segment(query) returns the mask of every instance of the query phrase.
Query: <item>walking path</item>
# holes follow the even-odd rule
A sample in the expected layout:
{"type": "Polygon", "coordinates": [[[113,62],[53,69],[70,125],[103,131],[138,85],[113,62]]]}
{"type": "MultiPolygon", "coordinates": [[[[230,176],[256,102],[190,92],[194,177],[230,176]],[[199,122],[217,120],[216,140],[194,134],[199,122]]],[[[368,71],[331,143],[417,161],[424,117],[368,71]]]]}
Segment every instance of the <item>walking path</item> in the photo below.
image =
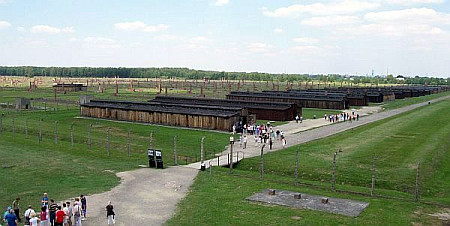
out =
{"type": "MultiPolygon", "coordinates": [[[[184,166],[172,167],[162,170],[144,168],[132,171],[118,173],[117,175],[121,178],[121,184],[107,192],[86,197],[88,201],[88,219],[82,223],[89,226],[106,225],[106,214],[105,207],[108,201],[112,201],[117,215],[116,225],[161,225],[171,218],[175,212],[177,203],[185,196],[194,179],[198,173],[200,168],[200,162],[184,166]]],[[[319,139],[389,117],[400,114],[413,109],[427,105],[427,102],[392,110],[373,114],[374,112],[378,111],[377,107],[368,107],[357,111],[361,116],[366,115],[358,121],[337,123],[332,124],[322,118],[311,120],[306,120],[298,124],[293,122],[277,127],[283,130],[287,140],[287,147],[319,139]]],[[[234,144],[234,153],[239,152],[238,160],[242,159],[243,152],[246,158],[260,155],[261,144],[255,145],[253,137],[249,137],[246,150],[234,144]]],[[[280,142],[275,142],[272,151],[266,145],[265,153],[275,151],[282,149],[280,142]]],[[[227,165],[227,155],[219,157],[219,165],[227,165]]],[[[206,166],[213,165],[217,165],[217,158],[206,161],[206,166]]],[[[433,100],[435,102],[450,98],[450,95],[433,100]]],[[[233,154],[234,161],[236,161],[236,154],[233,154]]],[[[221,153],[228,154],[228,150],[221,153]]]]}

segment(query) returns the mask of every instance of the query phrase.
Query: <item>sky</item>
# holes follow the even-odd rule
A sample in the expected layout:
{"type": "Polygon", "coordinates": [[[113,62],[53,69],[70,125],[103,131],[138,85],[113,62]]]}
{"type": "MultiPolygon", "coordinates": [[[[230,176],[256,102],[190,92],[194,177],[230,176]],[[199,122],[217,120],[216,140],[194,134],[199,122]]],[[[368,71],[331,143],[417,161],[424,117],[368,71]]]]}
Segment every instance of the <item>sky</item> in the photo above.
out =
{"type": "Polygon", "coordinates": [[[395,74],[393,75],[450,77],[450,0],[323,0],[319,1],[299,0],[163,0],[0,0],[0,65],[127,67],[184,67],[205,70],[282,73],[371,75],[373,70],[375,75],[395,74]]]}

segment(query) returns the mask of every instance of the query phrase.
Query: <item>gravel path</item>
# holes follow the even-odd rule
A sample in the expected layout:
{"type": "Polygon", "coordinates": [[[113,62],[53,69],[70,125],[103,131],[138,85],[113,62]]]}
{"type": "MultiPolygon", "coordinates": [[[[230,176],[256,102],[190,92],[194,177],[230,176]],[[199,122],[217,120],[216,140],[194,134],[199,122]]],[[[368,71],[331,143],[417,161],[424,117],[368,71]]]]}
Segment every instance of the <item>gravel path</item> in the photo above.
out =
{"type": "Polygon", "coordinates": [[[90,196],[87,197],[88,205],[88,219],[82,222],[82,226],[97,226],[106,225],[106,213],[105,208],[109,200],[112,202],[116,215],[116,225],[161,225],[171,218],[176,208],[177,203],[185,196],[194,179],[198,173],[198,170],[182,167],[171,167],[163,170],[144,168],[132,171],[122,172],[117,174],[121,179],[121,184],[107,192],[90,196]]]}

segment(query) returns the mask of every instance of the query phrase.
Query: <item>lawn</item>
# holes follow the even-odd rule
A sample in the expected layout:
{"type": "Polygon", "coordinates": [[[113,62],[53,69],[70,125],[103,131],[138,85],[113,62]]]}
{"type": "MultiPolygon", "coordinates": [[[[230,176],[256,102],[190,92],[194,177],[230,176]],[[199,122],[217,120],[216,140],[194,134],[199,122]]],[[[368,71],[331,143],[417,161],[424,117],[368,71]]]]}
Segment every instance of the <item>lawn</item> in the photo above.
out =
{"type": "Polygon", "coordinates": [[[313,190],[306,187],[289,185],[280,183],[250,179],[244,177],[228,176],[228,169],[215,167],[212,176],[207,172],[200,173],[194,183],[188,196],[179,203],[175,216],[168,221],[168,225],[410,225],[414,223],[418,225],[437,225],[441,222],[427,214],[442,211],[432,206],[414,203],[414,202],[356,196],[330,192],[313,190]],[[252,203],[244,199],[255,193],[267,188],[271,188],[295,191],[312,194],[350,199],[369,202],[369,206],[360,216],[356,218],[321,212],[302,209],[296,209],[273,205],[252,203]]]}
{"type": "MultiPolygon", "coordinates": [[[[320,140],[289,148],[285,150],[265,155],[265,169],[273,174],[294,178],[295,170],[295,152],[300,149],[299,167],[300,171],[300,179],[314,181],[329,181],[331,177],[332,157],[334,152],[341,150],[337,157],[337,185],[350,185],[370,188],[372,162],[375,162],[377,182],[377,188],[387,189],[410,193],[414,191],[417,161],[421,160],[421,188],[423,196],[430,199],[443,202],[450,205],[450,157],[449,153],[450,147],[450,122],[448,118],[450,111],[450,100],[446,100],[422,108],[364,126],[320,140]]],[[[245,159],[239,164],[239,168],[245,170],[259,170],[259,158],[245,159]]]]}
{"type": "Polygon", "coordinates": [[[413,198],[417,161],[421,161],[420,173],[421,177],[420,192],[422,201],[430,201],[450,205],[450,139],[450,122],[448,118],[450,111],[450,99],[427,106],[326,138],[264,155],[265,182],[259,179],[260,161],[259,157],[245,159],[238,164],[233,176],[229,176],[226,169],[214,167],[212,176],[205,172],[200,174],[187,197],[180,203],[176,215],[169,221],[169,225],[205,225],[213,223],[220,225],[351,225],[434,225],[442,223],[428,214],[444,211],[433,205],[413,203],[413,198]],[[300,210],[277,206],[249,203],[245,198],[266,188],[283,189],[321,195],[368,201],[370,205],[359,217],[355,218],[307,210],[300,210]],[[340,149],[337,159],[337,189],[370,194],[370,189],[372,164],[375,157],[376,177],[376,194],[405,199],[386,199],[378,197],[370,198],[365,196],[331,192],[332,155],[340,149]],[[293,186],[295,171],[295,153],[300,149],[299,169],[300,173],[299,181],[308,185],[293,186]]]}
{"type": "Polygon", "coordinates": [[[177,152],[180,157],[179,164],[186,164],[186,161],[193,162],[200,159],[201,138],[205,136],[204,150],[207,158],[223,151],[228,142],[229,134],[210,131],[191,130],[168,127],[91,119],[78,118],[78,110],[68,110],[51,111],[35,111],[3,112],[2,123],[2,131],[0,135],[0,191],[0,208],[6,208],[16,196],[21,196],[23,208],[28,204],[38,206],[40,198],[43,192],[48,192],[51,199],[62,200],[82,194],[92,194],[106,191],[117,185],[119,180],[114,173],[135,169],[142,165],[148,165],[146,152],[149,145],[149,136],[152,131],[154,148],[162,150],[165,166],[173,165],[173,139],[177,134],[177,152]],[[131,128],[131,155],[127,156],[127,132],[131,128]],[[107,156],[106,137],[108,126],[110,129],[110,157],[107,156]],[[43,119],[42,123],[43,139],[41,143],[38,142],[39,125],[39,119],[43,119]],[[87,130],[92,123],[91,135],[92,147],[87,146],[87,130]],[[55,121],[58,121],[58,143],[56,144],[54,138],[55,121]],[[71,145],[70,132],[70,125],[74,121],[73,132],[74,146],[71,145]],[[25,119],[28,127],[28,136],[25,135],[25,119]],[[15,126],[14,135],[12,129],[12,123],[13,117],[15,126]]]}

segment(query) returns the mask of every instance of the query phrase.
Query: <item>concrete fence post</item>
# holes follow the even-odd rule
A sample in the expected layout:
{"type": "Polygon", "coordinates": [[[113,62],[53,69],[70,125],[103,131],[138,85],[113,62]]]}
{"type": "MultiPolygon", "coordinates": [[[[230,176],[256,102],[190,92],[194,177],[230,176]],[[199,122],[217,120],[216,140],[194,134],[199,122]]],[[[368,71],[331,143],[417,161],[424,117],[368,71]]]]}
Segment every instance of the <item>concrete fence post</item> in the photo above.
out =
{"type": "Polygon", "coordinates": [[[74,143],[73,130],[74,122],[72,122],[70,126],[70,137],[71,145],[73,148],[74,143]]]}
{"type": "Polygon", "coordinates": [[[25,138],[28,138],[28,119],[25,119],[25,129],[24,134],[25,132],[25,138]]]}
{"type": "Polygon", "coordinates": [[[13,116],[12,121],[12,133],[14,139],[15,131],[15,119],[13,116]]]}
{"type": "Polygon", "coordinates": [[[299,172],[298,166],[299,168],[298,160],[299,162],[299,152],[300,146],[296,152],[295,168],[295,186],[298,182],[299,172]]]}
{"type": "Polygon", "coordinates": [[[336,160],[337,152],[335,152],[333,158],[333,162],[332,177],[332,191],[335,191],[335,187],[336,175],[336,160]]]}
{"type": "Polygon", "coordinates": [[[111,128],[109,127],[108,126],[107,133],[107,141],[106,139],[107,145],[106,143],[107,151],[107,156],[110,156],[110,132],[111,128]]]}
{"type": "Polygon", "coordinates": [[[201,164],[203,164],[205,159],[204,152],[204,141],[205,137],[203,136],[201,139],[201,164]]]}
{"type": "Polygon", "coordinates": [[[173,140],[174,144],[174,165],[178,165],[178,161],[177,148],[177,137],[175,134],[174,138],[174,142],[173,140]]]}
{"type": "Polygon", "coordinates": [[[372,176],[371,191],[371,196],[374,196],[375,194],[375,158],[373,159],[372,170],[372,176]]]}
{"type": "Polygon", "coordinates": [[[260,173],[261,179],[264,179],[264,150],[263,152],[265,145],[264,143],[261,148],[260,154],[261,160],[261,166],[260,170],[261,168],[260,173]]]}
{"type": "Polygon", "coordinates": [[[130,157],[131,155],[131,129],[129,129],[127,135],[127,156],[130,157]]]}
{"type": "Polygon", "coordinates": [[[0,115],[0,132],[1,134],[3,130],[2,123],[3,114],[1,112],[0,115]]]}
{"type": "Polygon", "coordinates": [[[58,131],[57,127],[58,125],[58,121],[55,121],[54,124],[54,143],[57,144],[58,144],[58,131]]]}
{"type": "Polygon", "coordinates": [[[418,202],[420,197],[419,198],[420,194],[420,187],[419,189],[420,185],[420,159],[417,164],[417,172],[416,176],[415,191],[415,202],[418,202]]]}
{"type": "Polygon", "coordinates": [[[90,124],[88,128],[87,135],[87,144],[90,149],[92,147],[91,132],[92,128],[92,124],[90,124]]]}
{"type": "Polygon", "coordinates": [[[153,145],[154,147],[153,142],[153,132],[150,133],[149,144],[149,148],[152,149],[153,149],[153,145]]]}
{"type": "Polygon", "coordinates": [[[38,128],[39,132],[38,137],[38,142],[41,143],[42,141],[42,119],[39,120],[38,128]]]}

